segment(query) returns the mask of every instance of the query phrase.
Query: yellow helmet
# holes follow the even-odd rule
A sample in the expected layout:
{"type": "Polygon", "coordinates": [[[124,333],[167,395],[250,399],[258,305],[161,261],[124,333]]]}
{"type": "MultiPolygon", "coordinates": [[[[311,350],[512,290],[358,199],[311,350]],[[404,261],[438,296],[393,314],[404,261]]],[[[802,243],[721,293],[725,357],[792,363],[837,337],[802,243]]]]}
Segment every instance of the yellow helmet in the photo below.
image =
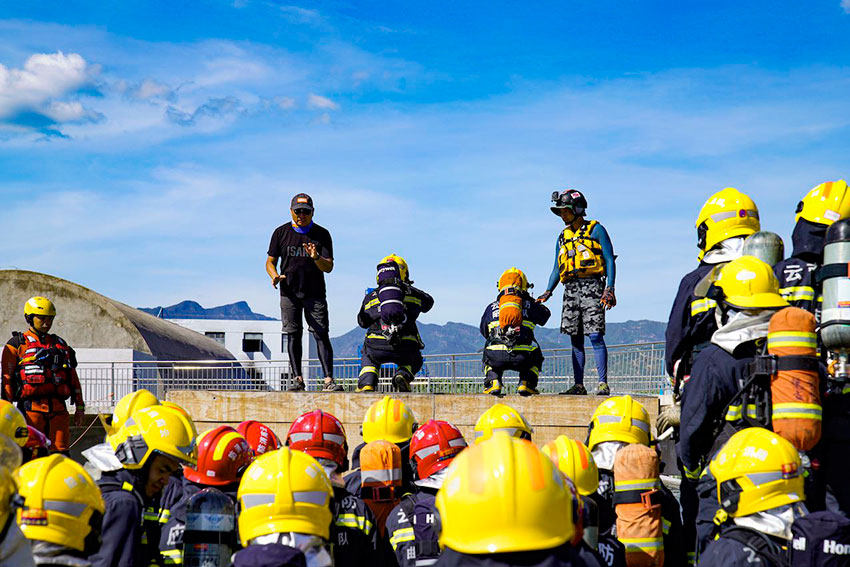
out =
{"type": "Polygon", "coordinates": [[[789,441],[766,429],[756,427],[742,430],[734,434],[714,457],[709,465],[710,471],[717,481],[717,496],[722,510],[726,515],[734,517],[744,516],[805,500],[803,470],[799,453],[789,441]]]}
{"type": "Polygon", "coordinates": [[[390,262],[394,262],[398,266],[401,277],[404,282],[412,283],[409,278],[409,271],[408,266],[406,262],[403,258],[395,254],[391,254],[386,256],[379,261],[379,264],[382,264],[390,262]]]}
{"type": "Polygon", "coordinates": [[[783,308],[789,305],[785,299],[779,294],[779,284],[770,265],[752,256],[743,256],[726,264],[717,272],[717,276],[713,283],[713,287],[718,291],[709,291],[710,298],[721,301],[734,308],[741,309],[754,309],[783,308]]]}
{"type": "Polygon", "coordinates": [[[40,296],[35,296],[26,301],[24,308],[24,314],[29,322],[29,316],[35,315],[55,317],[56,311],[54,304],[47,298],[40,296]]]}
{"type": "Polygon", "coordinates": [[[368,443],[378,440],[385,440],[394,443],[400,443],[410,440],[416,427],[416,421],[413,412],[402,401],[386,396],[372,404],[364,417],[362,425],[362,432],[363,442],[368,443]]]}
{"type": "Polygon", "coordinates": [[[795,222],[802,218],[814,223],[829,225],[850,215],[850,190],[845,180],[840,180],[833,182],[825,182],[811,189],[798,204],[795,218],[795,222]]]}
{"type": "Polygon", "coordinates": [[[58,454],[31,461],[20,468],[17,473],[20,494],[24,499],[24,507],[17,512],[17,521],[26,537],[31,540],[41,540],[81,551],[85,550],[87,537],[99,538],[100,522],[105,509],[105,505],[99,488],[82,466],[71,459],[58,454]]]}
{"type": "Polygon", "coordinates": [[[477,421],[474,430],[474,439],[476,444],[491,438],[495,432],[502,431],[513,437],[531,440],[533,429],[529,423],[519,411],[505,404],[496,403],[482,414],[477,421]]]}
{"type": "Polygon", "coordinates": [[[526,275],[522,271],[515,267],[511,267],[503,272],[497,282],[497,289],[501,291],[504,288],[508,286],[518,286],[523,291],[527,291],[529,286],[526,275]]]}
{"type": "Polygon", "coordinates": [[[242,545],[246,546],[251,540],[267,534],[292,532],[313,535],[328,539],[332,514],[330,508],[333,491],[330,481],[318,461],[304,452],[282,447],[277,450],[260,455],[246,470],[239,485],[237,496],[240,509],[238,520],[238,530],[242,545]]]}
{"type": "Polygon", "coordinates": [[[101,414],[99,416],[107,434],[107,441],[111,443],[111,438],[118,433],[121,428],[134,412],[144,408],[161,404],[155,395],[146,389],[140,389],[124,396],[119,400],[114,409],[110,420],[105,419],[101,414]]]}
{"type": "Polygon", "coordinates": [[[585,496],[595,493],[598,487],[599,479],[598,469],[592,455],[587,447],[579,441],[573,440],[564,435],[559,435],[555,440],[543,446],[541,451],[548,456],[565,476],[572,480],[581,495],[585,496]]]}
{"type": "Polygon", "coordinates": [[[195,466],[197,462],[197,454],[196,445],[197,431],[191,419],[179,411],[171,408],[158,405],[141,409],[133,413],[112,439],[115,454],[125,469],[135,470],[143,467],[152,454],[157,453],[170,457],[182,463],[195,466]]]}
{"type": "Polygon", "coordinates": [[[17,491],[17,482],[14,475],[14,469],[4,466],[0,466],[0,522],[4,526],[6,526],[10,516],[13,512],[12,506],[14,497],[17,491]]]}
{"type": "Polygon", "coordinates": [[[462,451],[450,466],[444,483],[436,497],[436,506],[440,514],[441,523],[440,544],[462,553],[477,554],[529,551],[554,548],[570,540],[576,530],[572,514],[572,497],[566,482],[553,463],[530,442],[505,435],[498,435],[489,440],[462,451]]]}
{"type": "Polygon", "coordinates": [[[5,400],[0,400],[0,434],[4,435],[13,440],[18,446],[23,447],[25,446],[29,437],[29,433],[26,421],[22,413],[11,403],[5,400]]]}
{"type": "Polygon", "coordinates": [[[695,224],[697,229],[698,237],[698,247],[702,253],[709,251],[717,244],[727,239],[738,236],[747,236],[760,230],[760,225],[758,209],[754,202],[750,197],[734,188],[726,188],[709,197],[700,211],[695,224]]]}
{"type": "Polygon", "coordinates": [[[592,415],[588,449],[593,450],[595,446],[603,442],[616,441],[649,445],[650,437],[650,421],[649,416],[644,406],[629,395],[610,398],[598,406],[592,415]]]}

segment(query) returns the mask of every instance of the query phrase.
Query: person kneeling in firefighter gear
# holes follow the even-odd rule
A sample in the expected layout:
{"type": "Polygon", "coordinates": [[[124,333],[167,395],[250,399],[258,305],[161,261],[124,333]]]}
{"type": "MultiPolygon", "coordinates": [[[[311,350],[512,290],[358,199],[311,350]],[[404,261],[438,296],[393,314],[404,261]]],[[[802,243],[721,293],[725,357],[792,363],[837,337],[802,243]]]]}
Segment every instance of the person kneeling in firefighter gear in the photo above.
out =
{"type": "Polygon", "coordinates": [[[34,567],[33,557],[30,543],[24,535],[15,520],[15,506],[20,504],[21,497],[18,493],[18,482],[14,473],[21,466],[22,460],[20,447],[11,439],[4,434],[0,434],[0,567],[34,567]]]}
{"type": "MultiPolygon", "coordinates": [[[[633,444],[651,448],[649,414],[640,402],[627,395],[613,397],[599,405],[593,414],[589,428],[588,446],[599,471],[599,482],[597,490],[592,496],[599,508],[599,528],[600,540],[611,535],[617,522],[618,493],[629,491],[628,482],[619,481],[615,472],[618,454],[626,447],[633,444]]],[[[673,495],[656,477],[644,479],[647,491],[656,491],[652,498],[661,505],[662,535],[661,547],[664,553],[664,566],[685,565],[686,555],[682,540],[682,528],[679,504],[673,495]]],[[[628,550],[630,543],[620,538],[628,550]]]]}
{"type": "Polygon", "coordinates": [[[105,506],[101,492],[95,482],[80,464],[62,455],[55,454],[26,463],[15,473],[23,503],[17,512],[17,522],[25,536],[31,541],[33,558],[36,565],[61,565],[71,567],[87,567],[92,564],[85,558],[97,551],[101,542],[102,522],[105,506]]]}
{"type": "Polygon", "coordinates": [[[47,298],[37,296],[29,299],[24,306],[24,313],[29,329],[23,333],[15,333],[7,343],[2,354],[2,398],[16,403],[25,416],[28,423],[44,433],[51,440],[51,450],[68,454],[70,437],[70,416],[66,407],[66,399],[75,405],[75,425],[81,427],[85,413],[85,407],[82,392],[76,370],[77,363],[74,350],[60,337],[49,333],[56,315],[55,305],[47,298]]]}
{"type": "Polygon", "coordinates": [[[214,487],[226,495],[236,504],[238,484],[245,470],[253,459],[253,453],[246,439],[230,426],[219,426],[200,435],[197,442],[197,465],[184,467],[180,489],[164,493],[161,501],[162,519],[167,520],[162,530],[159,545],[164,565],[183,564],[183,536],[187,518],[187,506],[190,498],[205,488],[214,487]]]}
{"type": "Polygon", "coordinates": [[[435,565],[443,567],[476,566],[500,567],[523,566],[571,567],[587,564],[577,557],[577,550],[569,543],[575,532],[572,510],[571,494],[565,479],[548,457],[528,441],[497,433],[490,439],[470,447],[456,456],[436,497],[435,505],[439,513],[440,530],[439,539],[443,552],[435,565]]]}
{"type": "Polygon", "coordinates": [[[734,434],[713,458],[709,467],[718,484],[713,497],[719,506],[714,519],[719,538],[711,542],[700,557],[699,565],[705,567],[761,565],[765,567],[777,567],[786,565],[786,549],[791,539],[791,526],[796,519],[806,514],[804,499],[804,484],[802,464],[797,450],[784,438],[766,429],[754,427],[742,430],[734,434]]]}
{"type": "Polygon", "coordinates": [[[402,493],[413,492],[413,472],[410,466],[409,448],[411,437],[418,427],[413,411],[402,402],[389,396],[385,396],[380,400],[374,402],[367,411],[361,426],[361,434],[363,442],[353,450],[351,460],[351,472],[344,475],[346,490],[361,498],[360,453],[364,446],[372,441],[383,440],[388,441],[397,445],[401,451],[402,465],[402,493]]]}
{"type": "Polygon", "coordinates": [[[330,481],[319,462],[304,452],[283,448],[263,454],[254,460],[243,475],[238,491],[239,512],[238,531],[243,549],[233,555],[233,567],[330,567],[333,563],[329,538],[332,519],[331,510],[333,491],[330,481]]]}
{"type": "Polygon", "coordinates": [[[730,405],[741,388],[751,377],[750,366],[756,356],[764,351],[770,318],[777,310],[789,306],[779,293],[778,283],[770,266],[755,257],[743,256],[712,272],[700,285],[698,293],[716,301],[717,307],[715,313],[718,325],[709,345],[702,350],[696,358],[690,380],[683,393],[680,432],[677,453],[686,474],[682,481],[695,483],[699,494],[699,509],[697,517],[697,557],[702,552],[710,540],[714,514],[717,508],[713,478],[704,466],[735,430],[748,426],[744,413],[753,410],[730,405]]]}
{"type": "MultiPolygon", "coordinates": [[[[676,403],[662,409],[657,425],[659,436],[671,426],[677,433],[680,421],[680,397],[691,372],[694,360],[699,351],[709,344],[711,337],[717,329],[714,299],[695,296],[694,290],[698,283],[715,267],[741,257],[745,239],[761,229],[757,205],[750,197],[734,188],[726,188],[708,197],[696,220],[696,225],[699,265],[682,278],[668,318],[665,334],[665,367],[672,384],[676,403]]],[[[692,562],[696,535],[694,531],[698,504],[696,489],[691,483],[682,483],[680,498],[689,556],[692,562]]],[[[680,462],[679,471],[685,476],[680,462]]]]}
{"type": "Polygon", "coordinates": [[[527,396],[539,393],[536,387],[541,366],[544,359],[541,350],[534,337],[535,325],[544,325],[550,317],[550,312],[542,303],[534,301],[528,293],[530,286],[524,273],[516,268],[511,268],[502,273],[497,283],[498,295],[497,299],[486,307],[480,322],[479,330],[486,340],[483,357],[485,372],[484,393],[500,396],[503,387],[502,375],[505,370],[513,370],[519,372],[520,381],[517,391],[520,395],[527,396]]]}
{"type": "Polygon", "coordinates": [[[403,495],[400,503],[388,514],[386,525],[388,537],[400,567],[413,567],[432,564],[440,554],[436,516],[435,498],[445,479],[446,469],[457,455],[468,446],[462,434],[455,426],[445,421],[429,420],[414,433],[410,446],[411,462],[415,478],[414,483],[416,492],[403,495]]]}
{"type": "Polygon", "coordinates": [[[345,430],[341,422],[330,413],[315,410],[297,417],[288,431],[285,445],[294,450],[302,451],[316,459],[321,465],[330,479],[333,490],[333,520],[330,533],[330,540],[333,545],[334,566],[339,567],[353,567],[372,563],[376,561],[377,538],[378,530],[373,513],[362,499],[347,490],[341,474],[348,469],[348,449],[345,430]]]}
{"type": "Polygon", "coordinates": [[[430,295],[412,285],[407,264],[402,257],[392,254],[380,260],[377,269],[377,287],[365,296],[357,318],[358,325],[367,330],[362,353],[361,368],[358,381],[357,392],[367,392],[376,390],[378,383],[378,374],[382,364],[391,363],[398,365],[398,370],[391,382],[398,391],[409,392],[411,383],[423,364],[421,351],[424,347],[415,322],[421,313],[427,313],[434,306],[434,300],[430,295]]]}
{"type": "MultiPolygon", "coordinates": [[[[103,495],[106,506],[104,517],[103,543],[98,551],[88,558],[94,567],[142,567],[158,562],[161,525],[156,512],[159,508],[159,495],[169,482],[170,477],[184,465],[195,466],[197,462],[196,441],[197,433],[193,422],[186,414],[173,407],[156,405],[134,411],[110,440],[115,456],[123,468],[116,470],[101,470],[101,475],[97,482],[103,495]]],[[[99,460],[91,464],[97,467],[99,460]]]]}

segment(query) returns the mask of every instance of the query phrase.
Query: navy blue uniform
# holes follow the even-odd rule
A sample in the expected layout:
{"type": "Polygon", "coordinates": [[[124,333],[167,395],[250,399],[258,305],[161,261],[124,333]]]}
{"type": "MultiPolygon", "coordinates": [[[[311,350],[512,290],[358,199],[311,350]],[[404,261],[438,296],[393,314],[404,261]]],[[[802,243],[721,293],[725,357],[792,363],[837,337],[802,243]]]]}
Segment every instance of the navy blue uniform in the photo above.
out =
{"type": "Polygon", "coordinates": [[[779,281],[780,293],[792,306],[804,309],[816,315],[816,319],[820,322],[820,312],[822,303],[821,286],[815,282],[815,272],[820,265],[795,257],[791,257],[780,262],[774,266],[774,273],[779,281]]]}
{"type": "Polygon", "coordinates": [[[698,565],[702,567],[781,567],[785,565],[785,552],[778,540],[755,531],[731,525],[722,531],[719,538],[711,543],[700,557],[698,565]]]}
{"type": "Polygon", "coordinates": [[[334,486],[334,499],[332,508],[334,520],[330,532],[330,541],[333,545],[334,565],[340,567],[356,566],[371,564],[375,561],[378,537],[378,528],[375,524],[374,515],[362,499],[352,494],[344,488],[334,486]]]}
{"type": "Polygon", "coordinates": [[[406,319],[399,332],[400,340],[399,345],[393,345],[382,333],[378,294],[376,289],[365,296],[357,317],[358,325],[367,330],[363,348],[360,373],[358,383],[359,388],[366,386],[377,387],[379,367],[385,363],[396,363],[405,374],[409,382],[421,368],[423,361],[420,349],[424,347],[415,322],[421,313],[427,313],[434,306],[434,300],[429,294],[412,286],[407,286],[404,301],[406,319]]]}
{"type": "Polygon", "coordinates": [[[696,487],[699,497],[699,509],[696,522],[696,549],[698,555],[710,540],[713,516],[718,506],[711,476],[700,478],[701,472],[714,453],[736,429],[744,427],[739,420],[729,421],[722,412],[750,376],[749,365],[761,347],[763,340],[744,342],[736,348],[733,355],[712,343],[699,353],[694,363],[688,387],[683,390],[680,428],[677,453],[684,470],[683,482],[690,482],[696,487]]]}
{"type": "Polygon", "coordinates": [[[439,567],[585,567],[601,567],[605,564],[587,548],[575,547],[567,544],[558,547],[544,550],[507,553],[484,554],[480,555],[465,554],[446,548],[435,565],[439,567]]]}
{"type": "Polygon", "coordinates": [[[101,489],[105,505],[103,521],[102,543],[98,552],[88,558],[93,567],[140,567],[149,565],[159,553],[153,554],[147,545],[148,541],[158,541],[158,533],[154,533],[152,522],[143,522],[145,513],[155,508],[153,500],[144,497],[144,481],[133,471],[121,470],[103,472],[97,483],[101,489]]]}
{"type": "Polygon", "coordinates": [[[850,385],[832,384],[825,398],[823,406],[823,428],[821,441],[818,447],[822,465],[821,471],[826,491],[826,507],[831,510],[838,511],[850,517],[850,485],[847,481],[847,475],[850,470],[850,385]]]}
{"type": "Polygon", "coordinates": [[[432,564],[440,555],[436,525],[437,513],[435,503],[435,493],[430,490],[425,489],[415,494],[407,494],[402,500],[390,513],[387,519],[386,528],[390,543],[398,561],[399,567],[413,567],[432,564]]]}
{"type": "Polygon", "coordinates": [[[715,317],[716,302],[708,298],[699,298],[694,295],[694,287],[717,265],[701,262],[698,267],[683,277],[681,281],[671,309],[665,333],[665,367],[669,376],[674,377],[674,364],[681,360],[688,370],[692,363],[691,354],[697,346],[709,342],[717,327],[715,317]]]}
{"type": "Polygon", "coordinates": [[[500,380],[505,370],[519,371],[519,379],[532,388],[536,387],[541,366],[544,359],[541,350],[534,337],[534,330],[537,325],[545,325],[551,314],[543,304],[535,301],[525,294],[522,301],[522,314],[523,320],[518,337],[512,344],[507,344],[499,331],[499,300],[493,302],[486,307],[480,321],[479,329],[481,334],[486,340],[483,356],[485,367],[485,386],[489,387],[493,380],[500,380]]]}
{"type": "Polygon", "coordinates": [[[262,545],[250,545],[234,554],[233,559],[233,567],[307,567],[306,559],[303,553],[297,549],[280,544],[266,544],[262,545]]]}

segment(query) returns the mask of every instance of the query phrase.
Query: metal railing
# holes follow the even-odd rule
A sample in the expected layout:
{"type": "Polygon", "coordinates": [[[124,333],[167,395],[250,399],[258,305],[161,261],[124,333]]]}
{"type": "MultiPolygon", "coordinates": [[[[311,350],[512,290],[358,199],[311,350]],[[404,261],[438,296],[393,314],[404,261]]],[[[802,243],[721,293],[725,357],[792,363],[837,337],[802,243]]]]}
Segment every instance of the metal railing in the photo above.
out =
{"type": "MultiPolygon", "coordinates": [[[[110,411],[117,400],[127,393],[143,387],[163,398],[169,390],[228,390],[263,391],[286,390],[292,379],[288,361],[279,360],[261,361],[154,361],[81,363],[77,369],[88,408],[99,411],[110,411]]],[[[668,393],[669,386],[664,374],[664,346],[662,342],[608,346],[608,381],[613,393],[653,395],[668,393]]],[[[483,368],[481,353],[425,355],[423,366],[412,385],[414,393],[480,393],[483,388],[483,368]]],[[[543,350],[545,359],[540,373],[538,389],[543,393],[553,393],[565,390],[573,383],[571,348],[543,350]]],[[[361,360],[354,358],[339,358],[334,361],[335,380],[349,391],[356,389],[361,360]]],[[[309,389],[320,387],[322,373],[318,360],[309,360],[304,371],[309,389]]],[[[592,349],[588,347],[585,369],[585,383],[592,388],[599,379],[592,349]]],[[[394,365],[388,364],[381,368],[378,391],[390,391],[394,365]]],[[[508,371],[503,378],[508,392],[514,392],[517,382],[516,373],[508,371]]]]}

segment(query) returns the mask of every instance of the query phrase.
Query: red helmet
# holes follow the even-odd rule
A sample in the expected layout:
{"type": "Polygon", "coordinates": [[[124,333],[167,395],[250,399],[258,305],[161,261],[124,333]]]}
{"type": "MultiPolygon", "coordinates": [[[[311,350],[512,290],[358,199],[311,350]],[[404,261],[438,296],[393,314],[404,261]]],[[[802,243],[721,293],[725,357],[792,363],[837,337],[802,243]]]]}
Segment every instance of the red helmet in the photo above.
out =
{"type": "Polygon", "coordinates": [[[322,458],[331,460],[337,463],[339,472],[346,470],[348,462],[347,457],[348,449],[345,430],[341,422],[333,415],[319,410],[315,410],[301,415],[294,421],[289,430],[286,441],[286,445],[293,449],[302,451],[317,459],[322,458]]]}
{"type": "Polygon", "coordinates": [[[429,420],[414,433],[410,443],[410,451],[411,459],[415,464],[418,477],[422,479],[430,477],[434,473],[447,467],[455,456],[467,446],[462,434],[455,426],[445,421],[435,420],[429,420]]]}
{"type": "Polygon", "coordinates": [[[237,427],[237,430],[248,442],[256,457],[267,452],[280,448],[282,444],[276,434],[267,426],[257,421],[251,420],[241,422],[237,427]]]}
{"type": "Polygon", "coordinates": [[[211,486],[221,486],[237,482],[253,459],[251,448],[246,439],[230,426],[219,426],[200,435],[197,441],[198,452],[197,467],[193,468],[186,466],[184,470],[184,476],[189,480],[196,483],[211,486]]]}

